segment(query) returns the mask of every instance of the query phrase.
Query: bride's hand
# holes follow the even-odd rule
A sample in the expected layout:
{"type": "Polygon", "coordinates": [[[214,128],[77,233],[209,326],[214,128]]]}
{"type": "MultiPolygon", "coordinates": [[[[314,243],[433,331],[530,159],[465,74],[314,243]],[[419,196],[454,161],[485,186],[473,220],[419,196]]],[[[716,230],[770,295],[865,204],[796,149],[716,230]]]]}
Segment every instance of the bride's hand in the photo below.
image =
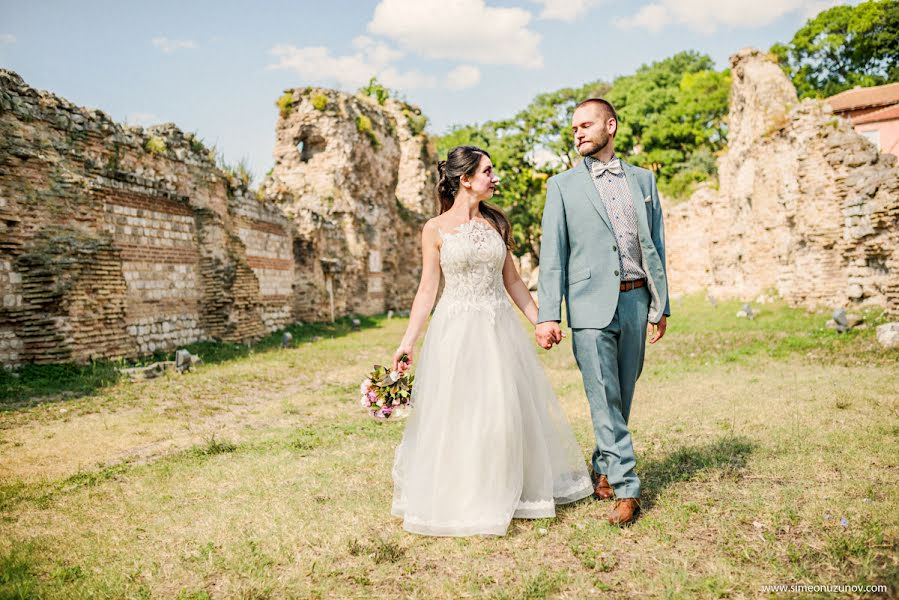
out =
{"type": "Polygon", "coordinates": [[[410,368],[413,362],[412,348],[401,345],[396,351],[393,357],[393,370],[402,373],[409,368],[410,368]],[[405,354],[405,361],[400,361],[404,356],[405,354]]]}

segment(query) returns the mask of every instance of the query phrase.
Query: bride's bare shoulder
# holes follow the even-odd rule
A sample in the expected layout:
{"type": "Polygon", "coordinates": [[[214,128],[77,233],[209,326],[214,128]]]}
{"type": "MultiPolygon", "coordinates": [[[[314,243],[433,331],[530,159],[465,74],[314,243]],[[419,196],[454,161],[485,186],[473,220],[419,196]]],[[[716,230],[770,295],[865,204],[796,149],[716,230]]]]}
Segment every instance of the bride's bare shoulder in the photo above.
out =
{"type": "Polygon", "coordinates": [[[430,241],[435,244],[439,245],[440,232],[442,229],[442,221],[438,217],[434,217],[426,221],[422,229],[422,241],[430,241]]]}
{"type": "Polygon", "coordinates": [[[449,219],[442,215],[428,219],[423,228],[423,233],[430,233],[436,235],[441,232],[445,232],[451,230],[453,226],[449,219]]]}

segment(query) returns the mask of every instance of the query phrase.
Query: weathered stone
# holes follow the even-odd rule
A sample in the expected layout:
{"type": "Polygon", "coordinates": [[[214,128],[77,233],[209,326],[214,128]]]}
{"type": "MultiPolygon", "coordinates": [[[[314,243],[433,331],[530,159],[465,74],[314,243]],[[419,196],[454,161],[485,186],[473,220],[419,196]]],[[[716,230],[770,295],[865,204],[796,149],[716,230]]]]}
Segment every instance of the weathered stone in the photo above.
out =
{"type": "Polygon", "coordinates": [[[426,218],[434,212],[436,162],[432,147],[422,133],[412,130],[408,116],[418,109],[389,99],[383,108],[373,99],[317,88],[285,91],[292,102],[276,125],[275,166],[261,187],[295,222],[294,256],[299,262],[294,285],[294,317],[306,320],[320,320],[353,313],[370,314],[409,306],[414,295],[421,265],[419,232],[426,218]]]}
{"type": "Polygon", "coordinates": [[[791,304],[804,306],[873,304],[899,315],[899,174],[894,156],[880,153],[844,119],[833,116],[829,106],[817,100],[798,101],[791,83],[770,57],[755,50],[743,50],[731,57],[732,77],[728,150],[718,161],[719,179],[718,191],[709,186],[698,189],[688,201],[665,210],[667,259],[672,293],[691,293],[705,289],[720,298],[752,298],[771,288],[791,304]]]}
{"type": "Polygon", "coordinates": [[[418,232],[433,204],[434,148],[408,115],[420,116],[415,108],[393,101],[383,108],[371,100],[325,90],[331,106],[323,112],[313,108],[307,92],[295,92],[298,104],[292,114],[279,121],[275,170],[257,194],[234,174],[217,168],[212,154],[195,137],[167,124],[145,128],[120,126],[100,111],[79,108],[62,98],[32,89],[15,73],[0,69],[0,246],[0,338],[22,351],[2,353],[1,363],[50,362],[131,356],[209,339],[247,342],[300,318],[318,320],[349,314],[369,314],[410,304],[420,266],[418,232]],[[302,156],[295,145],[307,141],[302,156]]]}
{"type": "Polygon", "coordinates": [[[878,342],[884,347],[888,349],[899,348],[899,322],[893,322],[881,325],[876,328],[876,337],[878,342]]]}

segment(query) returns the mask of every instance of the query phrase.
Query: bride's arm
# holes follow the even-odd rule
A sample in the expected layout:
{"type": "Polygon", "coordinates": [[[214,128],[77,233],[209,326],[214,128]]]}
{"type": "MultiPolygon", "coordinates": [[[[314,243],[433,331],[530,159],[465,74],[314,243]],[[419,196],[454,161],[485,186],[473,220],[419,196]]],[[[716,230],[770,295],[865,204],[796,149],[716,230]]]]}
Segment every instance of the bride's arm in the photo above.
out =
{"type": "Polygon", "coordinates": [[[410,320],[405,333],[393,359],[393,367],[395,371],[400,368],[399,361],[403,354],[409,356],[405,366],[411,366],[413,359],[413,348],[425,325],[434,303],[440,280],[439,244],[439,235],[436,224],[429,220],[423,228],[421,237],[422,243],[422,271],[420,283],[410,311],[410,320]]]}
{"type": "Polygon", "coordinates": [[[505,261],[502,272],[504,285],[509,295],[528,320],[535,326],[537,322],[538,310],[537,306],[514,264],[512,257],[511,252],[507,252],[505,261]]]}

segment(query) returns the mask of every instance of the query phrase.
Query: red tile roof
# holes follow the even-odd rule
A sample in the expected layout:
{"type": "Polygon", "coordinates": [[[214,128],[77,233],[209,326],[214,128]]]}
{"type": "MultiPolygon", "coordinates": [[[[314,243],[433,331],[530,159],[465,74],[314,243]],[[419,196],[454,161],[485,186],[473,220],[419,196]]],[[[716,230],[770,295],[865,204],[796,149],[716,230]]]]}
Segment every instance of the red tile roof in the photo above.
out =
{"type": "Polygon", "coordinates": [[[857,117],[851,119],[853,125],[875,122],[893,120],[899,119],[899,103],[886,107],[864,115],[857,117]]]}
{"type": "Polygon", "coordinates": [[[859,109],[868,107],[885,106],[899,103],[899,82],[880,86],[863,88],[856,88],[839,93],[826,99],[833,109],[837,112],[859,109]]]}

